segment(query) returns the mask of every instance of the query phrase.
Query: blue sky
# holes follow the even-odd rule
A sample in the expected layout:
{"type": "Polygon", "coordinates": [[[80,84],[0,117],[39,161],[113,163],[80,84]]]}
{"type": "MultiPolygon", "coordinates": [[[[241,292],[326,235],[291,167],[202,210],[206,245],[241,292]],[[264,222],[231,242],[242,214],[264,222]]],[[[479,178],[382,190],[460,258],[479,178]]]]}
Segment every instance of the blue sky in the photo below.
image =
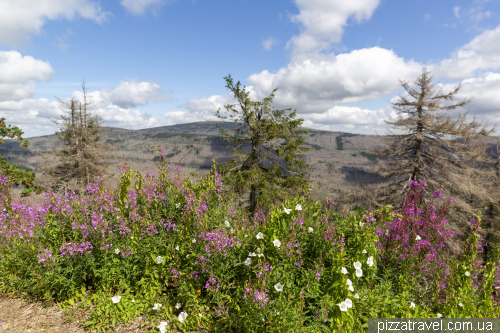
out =
{"type": "Polygon", "coordinates": [[[470,115],[494,125],[500,118],[500,0],[461,0],[457,1],[337,0],[173,0],[3,0],[0,7],[0,116],[7,118],[7,123],[21,127],[27,137],[54,133],[57,128],[50,120],[61,119],[56,98],[80,98],[80,83],[84,78],[97,110],[108,126],[136,129],[215,119],[215,110],[233,102],[223,78],[227,74],[247,85],[253,100],[260,100],[278,87],[274,105],[277,109],[295,108],[307,127],[328,130],[367,134],[385,134],[387,130],[384,120],[396,115],[389,104],[402,92],[397,79],[414,80],[426,64],[436,78],[436,83],[446,91],[460,83],[464,84],[460,97],[473,97],[473,102],[459,112],[469,110],[470,115]]]}

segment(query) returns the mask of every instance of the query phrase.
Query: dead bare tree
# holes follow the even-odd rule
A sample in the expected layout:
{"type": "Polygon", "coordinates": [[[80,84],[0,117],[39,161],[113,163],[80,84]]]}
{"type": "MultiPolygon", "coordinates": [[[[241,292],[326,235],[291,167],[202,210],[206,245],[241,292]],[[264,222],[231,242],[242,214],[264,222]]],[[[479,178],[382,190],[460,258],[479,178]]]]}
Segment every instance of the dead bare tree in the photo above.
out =
{"type": "Polygon", "coordinates": [[[424,66],[420,76],[413,83],[413,87],[407,82],[399,81],[407,93],[400,96],[398,101],[392,104],[400,117],[385,122],[391,127],[403,132],[403,134],[395,134],[389,130],[388,136],[382,138],[386,149],[371,150],[371,153],[382,159],[386,159],[388,163],[378,165],[377,172],[386,183],[379,187],[377,204],[384,204],[390,201],[398,205],[409,185],[409,180],[426,181],[428,190],[425,202],[435,190],[443,189],[443,195],[453,196],[458,209],[471,215],[474,211],[473,203],[475,199],[489,200],[489,195],[484,185],[488,178],[484,168],[487,161],[484,144],[480,141],[495,131],[486,129],[487,124],[478,123],[475,118],[469,123],[466,119],[468,111],[455,120],[445,111],[451,111],[470,103],[470,98],[455,104],[452,103],[461,87],[459,83],[452,92],[445,93],[441,90],[434,94],[434,79],[424,66]]]}
{"type": "Polygon", "coordinates": [[[42,169],[46,176],[47,185],[54,191],[60,193],[65,192],[68,186],[78,194],[85,194],[87,184],[97,181],[108,166],[109,154],[114,148],[101,140],[102,129],[107,128],[102,126],[103,121],[100,116],[92,112],[94,105],[88,93],[83,80],[82,84],[83,102],[73,98],[69,100],[58,99],[63,115],[61,114],[62,122],[53,121],[61,130],[55,134],[62,143],[62,148],[53,148],[51,156],[44,156],[45,163],[42,169]],[[52,160],[55,155],[56,161],[52,160]]]}

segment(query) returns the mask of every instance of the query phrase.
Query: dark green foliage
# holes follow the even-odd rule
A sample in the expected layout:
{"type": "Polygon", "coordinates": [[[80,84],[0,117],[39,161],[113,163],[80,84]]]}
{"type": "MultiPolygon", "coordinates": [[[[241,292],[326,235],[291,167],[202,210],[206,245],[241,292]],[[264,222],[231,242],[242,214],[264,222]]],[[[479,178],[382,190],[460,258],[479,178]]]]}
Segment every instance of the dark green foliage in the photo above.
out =
{"type": "Polygon", "coordinates": [[[360,134],[345,133],[343,133],[336,137],[337,149],[338,150],[343,150],[343,145],[342,138],[345,137],[350,137],[357,136],[360,134]]]}
{"type": "Polygon", "coordinates": [[[326,149],[324,147],[314,144],[309,144],[311,143],[307,144],[311,146],[316,150],[326,149]]]}
{"type": "Polygon", "coordinates": [[[221,116],[220,109],[216,112],[217,117],[224,119],[229,118],[241,126],[234,129],[234,133],[230,134],[221,129],[221,136],[230,143],[234,143],[236,147],[230,147],[237,158],[219,166],[225,183],[241,198],[249,193],[248,207],[251,212],[258,206],[264,210],[268,210],[274,205],[297,194],[300,188],[305,189],[311,186],[302,170],[308,167],[297,154],[311,149],[304,146],[305,142],[304,138],[308,131],[296,129],[303,123],[303,119],[294,119],[296,115],[296,110],[286,115],[286,112],[292,109],[276,110],[271,106],[276,89],[267,97],[261,101],[255,102],[250,101],[249,94],[238,81],[235,86],[230,75],[225,78],[227,88],[233,93],[237,103],[224,106],[229,117],[221,116]],[[252,146],[250,153],[243,152],[240,148],[246,145],[252,146]],[[287,144],[281,144],[284,140],[287,144]]]}
{"type": "MultiPolygon", "coordinates": [[[[8,183],[5,183],[5,188],[1,190],[8,203],[10,199],[10,191],[9,187],[23,185],[24,187],[21,196],[30,196],[32,192],[40,193],[41,187],[34,184],[35,178],[35,173],[30,170],[21,168],[16,164],[11,164],[4,157],[0,156],[0,173],[8,178],[8,183]]],[[[27,148],[29,144],[27,140],[23,140],[22,136],[23,132],[17,126],[5,125],[5,118],[0,118],[0,144],[5,142],[3,138],[8,137],[11,139],[23,142],[20,142],[22,148],[27,148]]],[[[8,152],[20,155],[24,153],[29,156],[29,152],[14,152],[10,151],[8,152]]]]}
{"type": "Polygon", "coordinates": [[[364,156],[365,157],[369,160],[374,164],[378,163],[377,162],[377,160],[375,156],[375,155],[362,151],[361,153],[360,151],[360,155],[364,156]]]}

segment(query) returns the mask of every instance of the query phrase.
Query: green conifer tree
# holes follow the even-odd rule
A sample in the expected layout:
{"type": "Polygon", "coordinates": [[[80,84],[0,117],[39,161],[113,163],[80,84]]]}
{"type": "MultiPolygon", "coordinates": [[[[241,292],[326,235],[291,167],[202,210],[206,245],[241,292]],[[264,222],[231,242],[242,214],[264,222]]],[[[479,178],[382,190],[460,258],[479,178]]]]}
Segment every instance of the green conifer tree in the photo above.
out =
{"type": "Polygon", "coordinates": [[[248,207],[251,212],[255,211],[257,205],[265,211],[271,208],[273,204],[278,204],[297,195],[300,188],[307,189],[311,186],[303,170],[308,167],[298,153],[311,150],[302,146],[305,142],[302,135],[307,134],[309,130],[299,130],[298,127],[303,123],[303,119],[294,119],[296,115],[296,109],[287,115],[286,112],[292,109],[276,110],[271,106],[277,88],[267,97],[260,101],[252,102],[249,97],[249,92],[242,88],[239,80],[235,86],[230,74],[225,79],[227,88],[233,93],[237,104],[224,105],[226,112],[229,116],[222,116],[219,109],[216,113],[217,118],[228,119],[242,125],[234,130],[234,135],[219,128],[223,139],[230,143],[234,143],[236,147],[229,146],[237,157],[223,165],[218,164],[224,184],[228,186],[240,199],[248,194],[248,207]],[[244,146],[250,147],[250,152],[243,151],[244,146]]]}

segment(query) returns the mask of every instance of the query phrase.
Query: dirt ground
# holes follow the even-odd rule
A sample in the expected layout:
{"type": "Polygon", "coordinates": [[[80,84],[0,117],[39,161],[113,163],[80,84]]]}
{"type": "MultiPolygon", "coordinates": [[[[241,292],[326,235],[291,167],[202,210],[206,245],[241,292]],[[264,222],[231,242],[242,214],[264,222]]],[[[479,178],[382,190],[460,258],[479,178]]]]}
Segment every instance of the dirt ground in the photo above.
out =
{"type": "MultiPolygon", "coordinates": [[[[83,324],[86,320],[88,315],[88,311],[78,309],[64,312],[56,306],[44,308],[41,303],[28,303],[20,299],[14,298],[0,297],[0,333],[42,332],[47,333],[75,333],[94,332],[84,329],[83,324]]],[[[118,327],[112,332],[126,333],[145,332],[145,330],[140,329],[139,324],[142,318],[138,318],[136,322],[126,327],[118,327]]]]}

